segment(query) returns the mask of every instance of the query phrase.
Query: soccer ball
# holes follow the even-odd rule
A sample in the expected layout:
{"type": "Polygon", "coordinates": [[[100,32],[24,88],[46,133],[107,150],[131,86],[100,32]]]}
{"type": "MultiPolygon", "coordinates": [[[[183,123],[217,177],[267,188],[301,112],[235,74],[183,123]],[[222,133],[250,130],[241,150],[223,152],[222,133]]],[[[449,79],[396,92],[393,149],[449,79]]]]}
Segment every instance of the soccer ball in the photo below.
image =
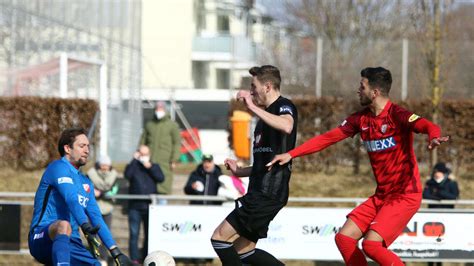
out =
{"type": "Polygon", "coordinates": [[[164,251],[158,250],[159,251],[150,252],[152,253],[148,254],[144,261],[144,266],[175,266],[175,262],[172,256],[168,253],[164,251]]]}

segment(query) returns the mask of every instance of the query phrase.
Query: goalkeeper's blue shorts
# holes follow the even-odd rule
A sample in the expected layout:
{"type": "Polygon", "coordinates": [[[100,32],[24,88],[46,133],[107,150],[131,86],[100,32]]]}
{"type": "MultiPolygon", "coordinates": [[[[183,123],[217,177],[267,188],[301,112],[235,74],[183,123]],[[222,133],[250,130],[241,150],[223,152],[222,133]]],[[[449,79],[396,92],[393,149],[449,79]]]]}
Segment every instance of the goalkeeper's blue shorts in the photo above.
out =
{"type": "MultiPolygon", "coordinates": [[[[50,265],[53,263],[52,256],[52,250],[53,242],[50,238],[48,232],[49,224],[48,226],[40,227],[35,228],[29,235],[29,246],[30,254],[39,262],[43,264],[50,265]]],[[[70,255],[70,266],[79,265],[86,265],[101,266],[100,262],[92,256],[90,252],[86,249],[82,243],[81,239],[73,237],[69,241],[70,255]]]]}

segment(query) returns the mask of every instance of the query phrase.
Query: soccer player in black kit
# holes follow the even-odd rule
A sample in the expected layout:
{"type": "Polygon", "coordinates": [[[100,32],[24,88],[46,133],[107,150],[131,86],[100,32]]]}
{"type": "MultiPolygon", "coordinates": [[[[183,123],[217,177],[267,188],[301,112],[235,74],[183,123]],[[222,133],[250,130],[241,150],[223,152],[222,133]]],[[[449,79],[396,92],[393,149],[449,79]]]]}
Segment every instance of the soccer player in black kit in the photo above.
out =
{"type": "Polygon", "coordinates": [[[270,171],[266,165],[277,154],[283,153],[294,148],[296,140],[296,132],[298,116],[295,105],[289,100],[280,95],[280,85],[281,81],[280,72],[275,66],[266,65],[259,67],[253,67],[249,71],[252,76],[251,91],[238,91],[237,99],[243,101],[251,112],[255,114],[259,119],[254,132],[253,155],[254,160],[253,166],[245,167],[238,167],[235,160],[225,159],[225,166],[236,176],[250,176],[249,188],[246,195],[236,200],[236,207],[215,230],[211,239],[212,246],[225,266],[230,266],[246,264],[255,265],[285,265],[280,261],[265,251],[255,248],[258,239],[267,238],[268,225],[286,204],[289,196],[289,183],[291,172],[291,161],[286,164],[273,166],[270,171]]]}

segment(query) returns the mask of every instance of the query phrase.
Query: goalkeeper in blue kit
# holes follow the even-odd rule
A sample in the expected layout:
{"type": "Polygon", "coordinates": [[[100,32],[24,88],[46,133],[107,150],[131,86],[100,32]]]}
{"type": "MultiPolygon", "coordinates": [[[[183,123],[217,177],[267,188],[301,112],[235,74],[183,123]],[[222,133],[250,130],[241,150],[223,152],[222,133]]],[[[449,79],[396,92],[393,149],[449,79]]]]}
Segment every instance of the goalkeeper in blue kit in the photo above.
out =
{"type": "Polygon", "coordinates": [[[35,195],[33,216],[28,238],[30,253],[36,260],[43,264],[59,266],[74,265],[101,265],[97,258],[99,254],[99,248],[102,243],[108,248],[117,265],[132,265],[131,260],[118,249],[109,229],[102,218],[101,213],[94,196],[94,188],[90,179],[85,176],[79,171],[80,167],[86,164],[89,154],[89,142],[86,131],[80,128],[72,128],[63,131],[58,143],[58,150],[62,158],[49,164],[42,177],[35,195]],[[79,227],[88,241],[90,252],[85,248],[80,238],[79,227]]]}

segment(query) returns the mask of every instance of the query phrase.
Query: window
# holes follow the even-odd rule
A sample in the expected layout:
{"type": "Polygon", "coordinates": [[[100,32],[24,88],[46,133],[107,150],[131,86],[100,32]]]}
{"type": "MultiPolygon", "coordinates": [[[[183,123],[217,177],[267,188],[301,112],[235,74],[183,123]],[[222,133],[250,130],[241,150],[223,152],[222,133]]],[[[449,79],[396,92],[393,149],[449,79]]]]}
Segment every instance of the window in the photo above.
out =
{"type": "Polygon", "coordinates": [[[196,32],[199,33],[202,31],[206,30],[206,21],[205,4],[204,0],[198,0],[200,1],[195,1],[195,7],[194,5],[195,13],[195,20],[196,32]]]}
{"type": "MultiPolygon", "coordinates": [[[[191,127],[196,127],[199,129],[226,129],[229,122],[228,114],[229,108],[229,102],[221,101],[176,101],[191,127]]],[[[143,110],[143,125],[154,118],[154,108],[145,107],[143,110]]],[[[181,129],[185,128],[181,120],[177,118],[177,121],[181,129]]]]}
{"type": "Polygon", "coordinates": [[[217,31],[220,33],[229,33],[230,31],[230,27],[229,18],[228,16],[218,15],[217,18],[217,31]]]}
{"type": "Polygon", "coordinates": [[[207,82],[208,74],[208,66],[205,62],[197,61],[193,61],[192,64],[192,73],[194,85],[194,88],[207,88],[208,86],[207,82]]]}
{"type": "Polygon", "coordinates": [[[217,69],[216,72],[216,87],[219,89],[229,89],[230,87],[230,70],[228,69],[217,69]]]}

